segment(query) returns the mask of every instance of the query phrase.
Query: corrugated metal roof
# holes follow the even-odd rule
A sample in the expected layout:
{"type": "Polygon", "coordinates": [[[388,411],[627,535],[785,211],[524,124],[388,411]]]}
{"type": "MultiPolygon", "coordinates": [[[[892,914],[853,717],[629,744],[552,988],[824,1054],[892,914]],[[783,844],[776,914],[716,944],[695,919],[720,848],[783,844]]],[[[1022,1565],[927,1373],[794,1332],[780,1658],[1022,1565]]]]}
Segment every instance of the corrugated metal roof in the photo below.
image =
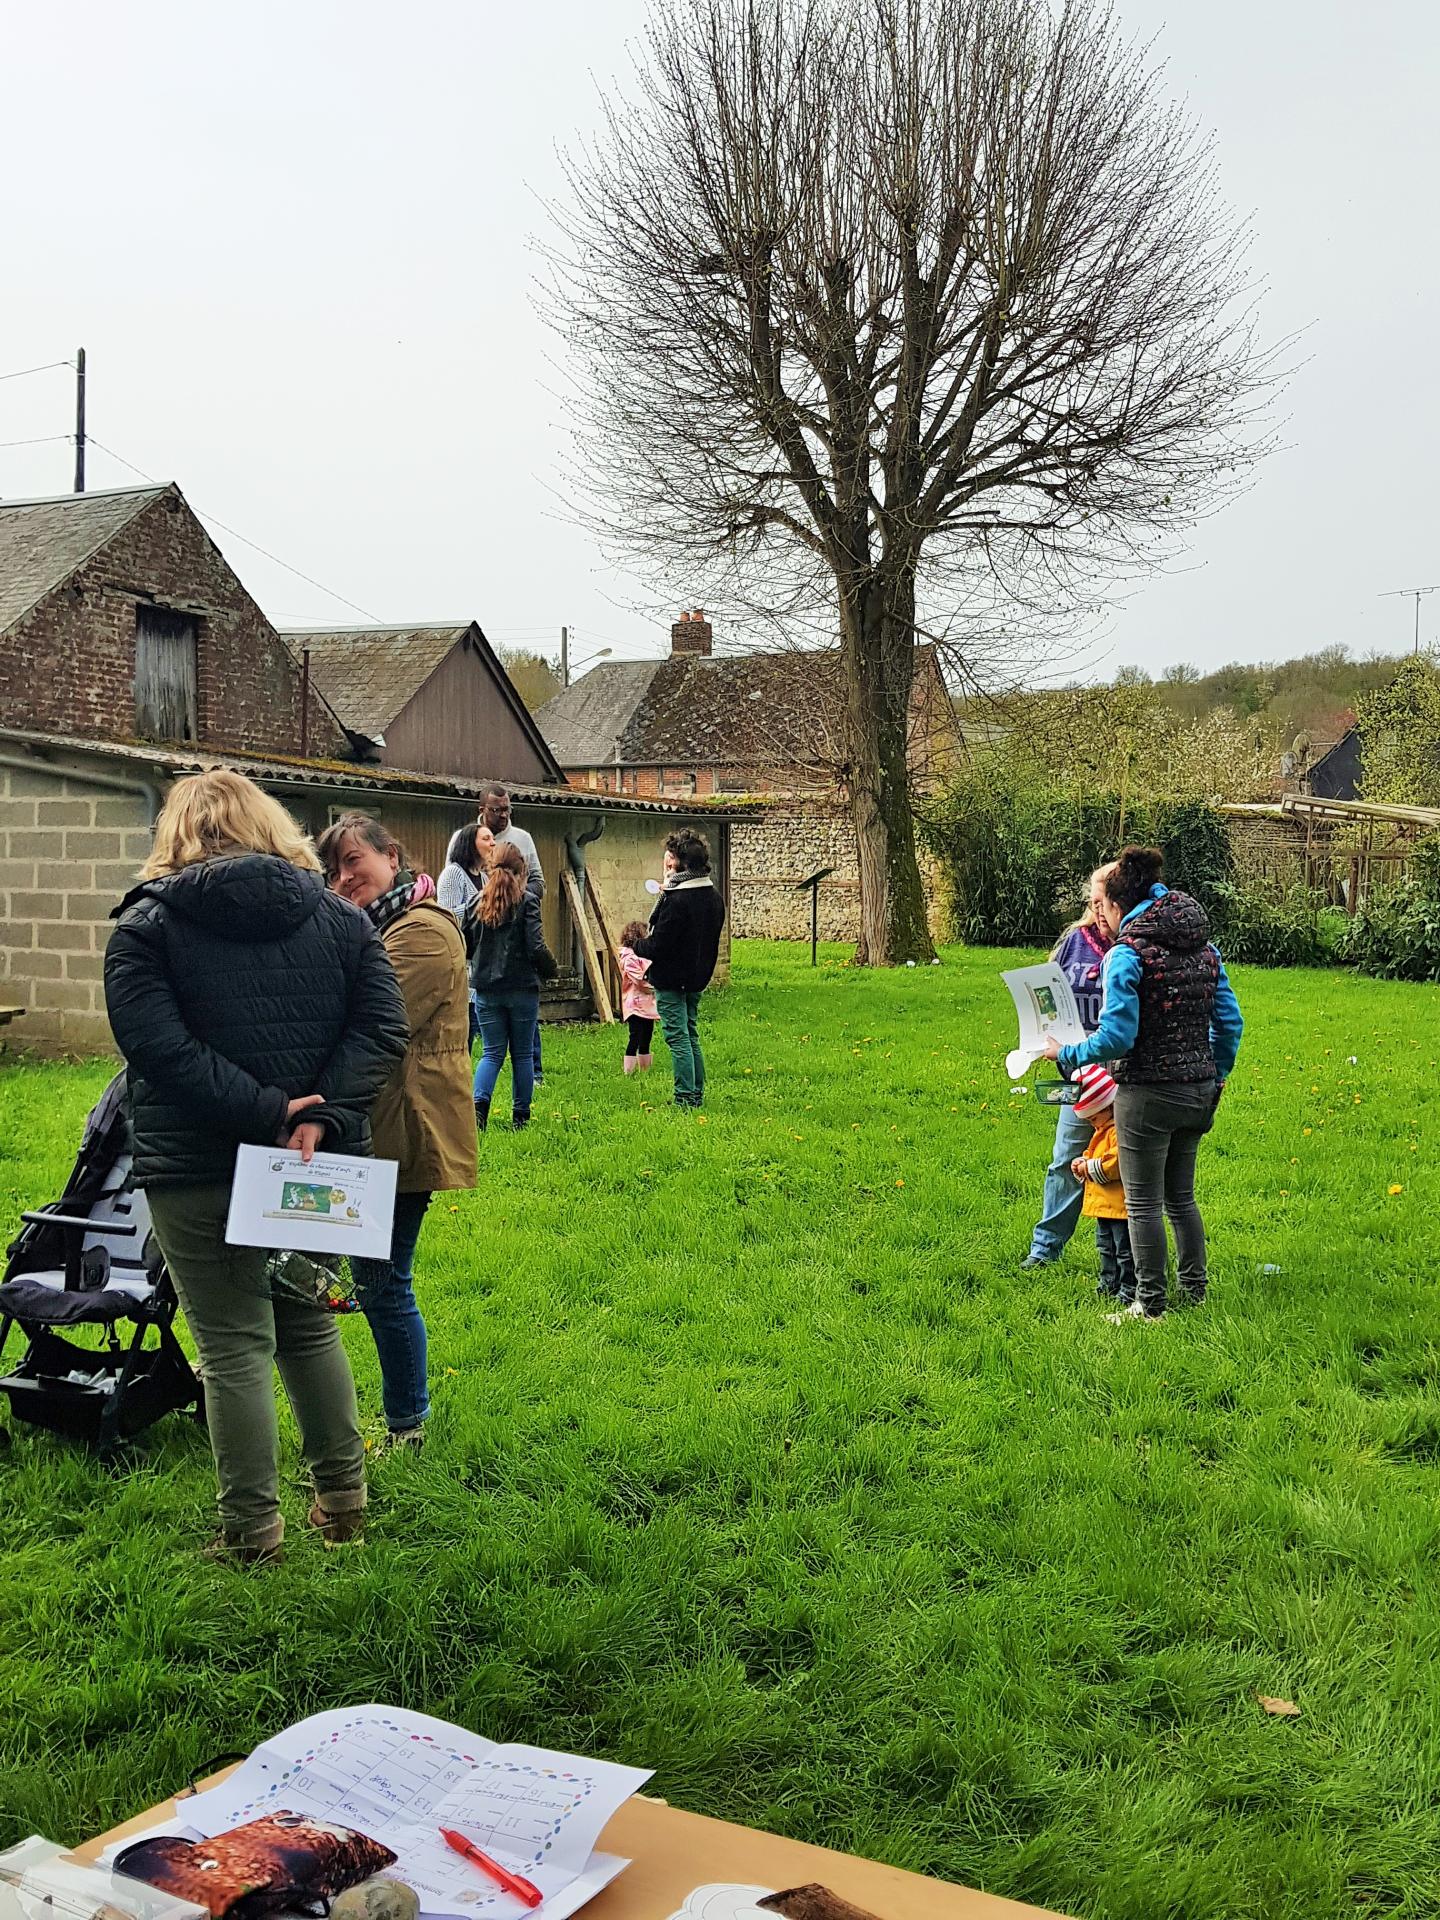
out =
{"type": "MultiPolygon", "coordinates": [[[[126,763],[162,778],[226,767],[246,775],[262,785],[384,793],[421,798],[480,800],[490,782],[463,780],[368,765],[275,757],[260,759],[241,751],[175,750],[0,727],[0,741],[39,749],[41,754],[78,753],[126,763]]],[[[564,786],[522,786],[507,782],[507,789],[516,805],[612,812],[641,812],[675,816],[741,817],[755,809],[698,800],[679,802],[617,796],[564,786]]]]}
{"type": "Polygon", "coordinates": [[[0,501],[0,633],[10,629],[148,506],[171,489],[165,484],[104,492],[66,495],[46,500],[0,501]]]}
{"type": "Polygon", "coordinates": [[[384,733],[469,629],[469,622],[451,625],[360,629],[282,630],[282,637],[298,662],[303,649],[310,651],[312,683],[348,730],[372,739],[384,733]]]}

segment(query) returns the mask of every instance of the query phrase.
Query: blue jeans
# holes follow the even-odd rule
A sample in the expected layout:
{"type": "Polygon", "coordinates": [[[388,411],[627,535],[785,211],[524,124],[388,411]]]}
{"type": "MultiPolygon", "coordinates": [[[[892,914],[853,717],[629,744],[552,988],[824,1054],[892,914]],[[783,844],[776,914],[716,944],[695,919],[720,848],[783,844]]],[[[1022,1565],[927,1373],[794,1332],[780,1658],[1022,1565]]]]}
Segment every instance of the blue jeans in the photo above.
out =
{"type": "Polygon", "coordinates": [[[1102,1296],[1116,1299],[1121,1306],[1130,1307],[1136,1296],[1136,1277],[1127,1219],[1096,1219],[1096,1230],[1100,1269],[1097,1291],[1102,1296]]]}
{"type": "Polygon", "coordinates": [[[468,994],[469,1026],[467,1047],[473,1050],[473,1046],[481,1031],[478,1007],[478,996],[472,988],[468,994]]]}
{"type": "Polygon", "coordinates": [[[356,1295],[374,1339],[382,1375],[382,1400],[387,1426],[395,1433],[420,1426],[429,1414],[426,1328],[413,1292],[413,1266],[417,1242],[432,1195],[428,1192],[404,1192],[396,1195],[389,1260],[357,1259],[350,1262],[356,1295]]]}
{"type": "Polygon", "coordinates": [[[1077,1118],[1073,1105],[1064,1105],[1058,1111],[1053,1157],[1045,1178],[1042,1216],[1032,1232],[1031,1256],[1043,1260],[1058,1259],[1074,1232],[1081,1216],[1084,1188],[1070,1170],[1070,1163],[1085,1152],[1093,1130],[1090,1120],[1077,1118]]]}
{"type": "Polygon", "coordinates": [[[513,1084],[512,1095],[514,1113],[528,1115],[532,1104],[539,1002],[538,990],[478,994],[478,1008],[484,1050],[474,1078],[474,1100],[490,1102],[508,1050],[511,1059],[513,1084]]]}
{"type": "Polygon", "coordinates": [[[666,1041],[672,1055],[675,1099],[678,1104],[697,1107],[702,1104],[705,1080],[705,1067],[698,1036],[698,1011],[701,993],[657,989],[656,997],[659,1016],[666,1041]]]}

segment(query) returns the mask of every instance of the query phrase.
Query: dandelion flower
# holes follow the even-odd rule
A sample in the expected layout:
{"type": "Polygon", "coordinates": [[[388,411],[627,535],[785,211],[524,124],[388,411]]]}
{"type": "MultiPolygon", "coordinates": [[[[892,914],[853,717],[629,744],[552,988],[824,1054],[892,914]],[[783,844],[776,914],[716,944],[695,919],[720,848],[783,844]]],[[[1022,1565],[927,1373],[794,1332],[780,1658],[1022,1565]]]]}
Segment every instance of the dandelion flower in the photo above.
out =
{"type": "Polygon", "coordinates": [[[895,1184],[897,1188],[903,1188],[905,1184],[903,1177],[897,1177],[895,1184]]]}
{"type": "Polygon", "coordinates": [[[1403,1185],[1397,1183],[1389,1185],[1388,1193],[1390,1197],[1396,1197],[1402,1194],[1404,1190],[1403,1185]]]}

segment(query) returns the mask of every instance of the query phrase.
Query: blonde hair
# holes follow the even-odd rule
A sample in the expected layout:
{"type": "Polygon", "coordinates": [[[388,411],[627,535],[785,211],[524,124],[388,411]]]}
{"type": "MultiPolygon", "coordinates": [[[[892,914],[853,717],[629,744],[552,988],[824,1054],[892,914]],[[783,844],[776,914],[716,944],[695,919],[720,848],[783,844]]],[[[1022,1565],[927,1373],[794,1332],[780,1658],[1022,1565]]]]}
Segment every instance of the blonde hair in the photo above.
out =
{"type": "Polygon", "coordinates": [[[1117,862],[1113,861],[1103,864],[1092,872],[1088,883],[1084,905],[1080,917],[1065,927],[1060,934],[1050,954],[1051,960],[1057,960],[1066,942],[1073,933],[1082,929],[1094,927],[1096,919],[1090,897],[1097,883],[1103,884],[1116,870],[1117,862]]]}
{"type": "Polygon", "coordinates": [[[290,814],[251,780],[228,769],[218,769],[183,778],[173,785],[155,824],[153,851],[141,871],[141,880],[156,879],[207,859],[250,853],[274,855],[301,869],[318,872],[322,869],[310,838],[290,814]]]}

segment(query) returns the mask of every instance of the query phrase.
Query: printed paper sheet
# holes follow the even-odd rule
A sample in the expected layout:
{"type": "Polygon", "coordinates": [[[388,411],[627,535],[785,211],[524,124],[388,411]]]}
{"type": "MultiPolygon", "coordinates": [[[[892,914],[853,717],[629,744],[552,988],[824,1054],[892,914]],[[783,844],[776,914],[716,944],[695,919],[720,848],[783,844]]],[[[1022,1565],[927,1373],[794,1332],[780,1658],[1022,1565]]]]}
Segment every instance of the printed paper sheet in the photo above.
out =
{"type": "Polygon", "coordinates": [[[1045,1053],[1045,1042],[1051,1035],[1063,1046],[1080,1042],[1086,1037],[1071,984],[1059,964],[1052,963],[1002,972],[1002,977],[1014,1001],[1018,1017],[1019,1035],[1017,1046],[1006,1056],[1006,1068],[1011,1079],[1019,1080],[1033,1063],[1045,1053]]]}
{"type": "Polygon", "coordinates": [[[244,1145],[238,1149],[226,1235],[229,1244],[385,1260],[389,1255],[398,1167],[395,1161],[316,1153],[308,1163],[292,1150],[244,1145]]]}
{"type": "Polygon", "coordinates": [[[453,1827],[511,1870],[533,1881],[546,1896],[541,1920],[562,1920],[625,1864],[593,1851],[599,1834],[617,1808],[649,1778],[649,1771],[516,1745],[498,1745],[440,1721],[402,1709],[371,1705],[315,1715],[261,1746],[224,1784],[183,1803],[184,1821],[209,1837],[281,1808],[360,1829],[397,1852],[396,1875],[415,1887],[427,1915],[518,1915],[521,1904],[439,1839],[439,1826],[453,1827]]]}

